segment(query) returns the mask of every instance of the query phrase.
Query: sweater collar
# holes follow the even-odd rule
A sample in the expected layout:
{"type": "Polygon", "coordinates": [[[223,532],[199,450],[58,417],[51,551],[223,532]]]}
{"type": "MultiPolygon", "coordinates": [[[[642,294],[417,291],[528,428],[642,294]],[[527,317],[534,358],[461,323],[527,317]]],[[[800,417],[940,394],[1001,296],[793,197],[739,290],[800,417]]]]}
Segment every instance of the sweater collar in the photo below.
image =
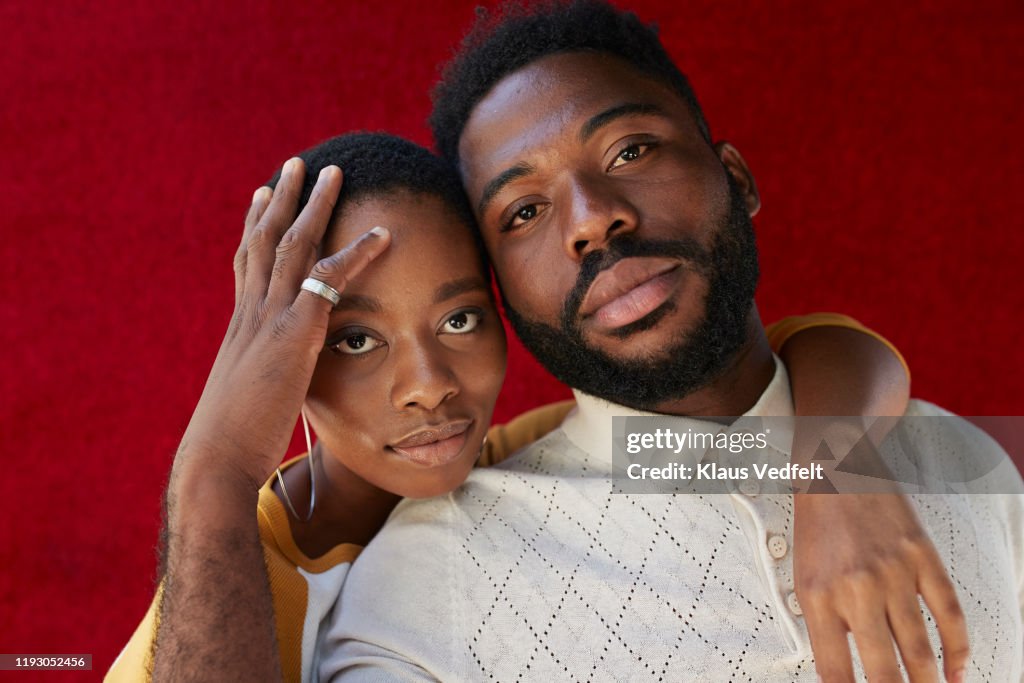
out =
{"type": "MultiPolygon", "coordinates": [[[[571,442],[583,451],[598,456],[606,455],[610,461],[613,428],[612,417],[664,417],[663,414],[640,411],[595,397],[577,390],[573,390],[577,406],[566,418],[562,424],[562,429],[571,442]]],[[[773,354],[775,365],[774,376],[754,406],[742,416],[746,417],[774,417],[793,418],[794,410],[787,370],[779,357],[773,354]]],[[[772,430],[767,436],[769,445],[788,456],[791,454],[792,438],[792,420],[774,420],[772,430]],[[781,422],[786,428],[777,428],[781,422]]],[[[680,416],[679,429],[692,428],[697,431],[706,430],[716,431],[722,428],[722,424],[697,418],[680,416]]]]}

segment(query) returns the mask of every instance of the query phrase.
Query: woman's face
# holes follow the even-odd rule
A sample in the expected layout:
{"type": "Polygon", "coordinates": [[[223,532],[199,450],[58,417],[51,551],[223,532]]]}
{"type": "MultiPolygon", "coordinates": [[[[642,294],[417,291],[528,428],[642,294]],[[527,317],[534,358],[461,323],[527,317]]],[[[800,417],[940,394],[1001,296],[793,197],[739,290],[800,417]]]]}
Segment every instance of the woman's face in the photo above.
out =
{"type": "Polygon", "coordinates": [[[343,466],[375,486],[410,498],[444,494],[463,482],[477,459],[504,376],[506,361],[505,335],[469,229],[440,198],[403,192],[379,198],[372,197],[344,207],[329,230],[324,253],[333,253],[376,225],[390,229],[391,245],[346,287],[329,321],[326,345],[319,358],[306,401],[307,413],[317,432],[328,476],[343,466]]]}

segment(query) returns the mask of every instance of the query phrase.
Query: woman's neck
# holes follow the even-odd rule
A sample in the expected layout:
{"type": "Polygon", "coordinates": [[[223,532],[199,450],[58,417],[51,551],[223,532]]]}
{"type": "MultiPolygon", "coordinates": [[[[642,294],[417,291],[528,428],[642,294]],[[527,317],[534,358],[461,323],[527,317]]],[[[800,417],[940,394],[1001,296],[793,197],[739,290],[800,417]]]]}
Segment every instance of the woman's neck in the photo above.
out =
{"type": "MultiPolygon", "coordinates": [[[[299,515],[304,515],[309,508],[310,492],[310,465],[316,467],[316,502],[312,517],[307,523],[289,516],[293,538],[301,551],[310,558],[319,557],[338,545],[346,543],[365,545],[376,535],[393,509],[401,499],[399,495],[380,489],[352,472],[317,443],[313,448],[313,456],[289,468],[284,474],[289,496],[299,515]]],[[[275,484],[274,491],[282,498],[279,487],[275,484]]]]}

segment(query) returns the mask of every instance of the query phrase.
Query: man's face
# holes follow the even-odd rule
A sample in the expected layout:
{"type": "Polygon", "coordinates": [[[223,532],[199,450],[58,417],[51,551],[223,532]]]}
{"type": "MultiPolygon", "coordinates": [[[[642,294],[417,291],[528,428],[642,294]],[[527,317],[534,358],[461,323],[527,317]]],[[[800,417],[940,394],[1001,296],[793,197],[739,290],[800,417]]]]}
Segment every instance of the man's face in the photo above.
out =
{"type": "Polygon", "coordinates": [[[511,322],[527,347],[561,380],[586,392],[635,407],[655,408],[704,386],[725,367],[745,341],[757,277],[757,261],[750,216],[759,206],[755,187],[741,156],[729,145],[712,146],[702,136],[688,107],[674,91],[614,57],[595,53],[572,53],[547,56],[506,77],[475,107],[459,142],[464,181],[500,282],[511,322]]]}

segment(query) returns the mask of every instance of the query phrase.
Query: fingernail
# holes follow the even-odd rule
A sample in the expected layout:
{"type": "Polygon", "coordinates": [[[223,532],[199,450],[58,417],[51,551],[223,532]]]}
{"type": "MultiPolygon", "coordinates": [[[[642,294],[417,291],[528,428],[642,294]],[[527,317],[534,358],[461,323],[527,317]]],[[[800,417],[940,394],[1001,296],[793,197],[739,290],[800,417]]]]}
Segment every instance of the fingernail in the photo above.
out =
{"type": "Polygon", "coordinates": [[[950,683],[963,683],[965,679],[966,674],[966,670],[962,668],[954,672],[950,680],[950,683]]]}
{"type": "Polygon", "coordinates": [[[282,175],[293,173],[296,170],[298,159],[294,157],[285,162],[282,172],[282,175]]]}
{"type": "Polygon", "coordinates": [[[253,203],[261,201],[265,194],[265,192],[268,188],[264,186],[257,189],[254,193],[252,199],[253,203]]]}
{"type": "Polygon", "coordinates": [[[390,233],[386,228],[379,226],[375,226],[377,227],[372,228],[369,232],[379,237],[385,237],[390,233]]]}
{"type": "Polygon", "coordinates": [[[318,183],[326,182],[329,177],[330,177],[331,173],[332,166],[327,166],[322,169],[318,175],[318,183]]]}

